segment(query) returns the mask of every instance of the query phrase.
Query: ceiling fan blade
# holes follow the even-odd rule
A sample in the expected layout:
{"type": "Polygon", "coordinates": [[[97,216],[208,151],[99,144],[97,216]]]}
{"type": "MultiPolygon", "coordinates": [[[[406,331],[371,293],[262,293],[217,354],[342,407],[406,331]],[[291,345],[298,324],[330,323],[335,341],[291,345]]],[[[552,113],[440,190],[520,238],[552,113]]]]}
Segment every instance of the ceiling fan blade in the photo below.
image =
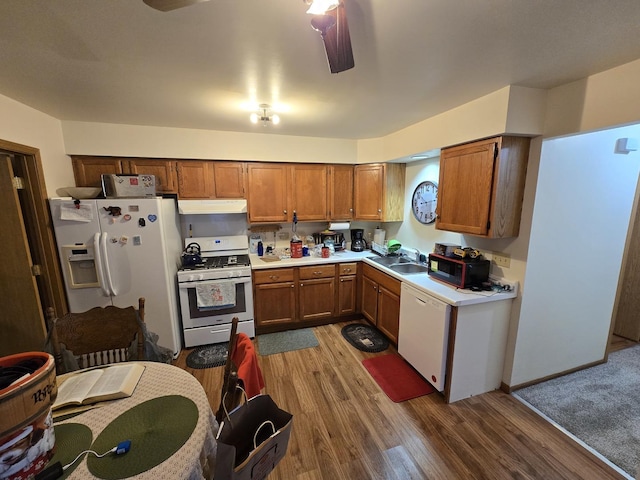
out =
{"type": "Polygon", "coordinates": [[[198,3],[204,2],[209,0],[143,0],[145,4],[153,8],[164,12],[173,10],[181,8],[192,5],[198,3]]]}
{"type": "Polygon", "coordinates": [[[335,19],[335,25],[326,29],[322,36],[331,73],[338,73],[350,69],[354,67],[354,59],[351,44],[345,7],[344,0],[334,9],[326,12],[326,16],[333,16],[335,19]]]}

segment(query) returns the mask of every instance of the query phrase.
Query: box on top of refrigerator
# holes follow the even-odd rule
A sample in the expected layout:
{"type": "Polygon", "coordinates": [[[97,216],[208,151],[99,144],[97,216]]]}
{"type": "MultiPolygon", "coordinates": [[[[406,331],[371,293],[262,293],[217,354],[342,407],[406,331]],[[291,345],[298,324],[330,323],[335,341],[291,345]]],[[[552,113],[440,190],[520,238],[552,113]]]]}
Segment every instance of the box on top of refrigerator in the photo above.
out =
{"type": "Polygon", "coordinates": [[[155,175],[135,174],[102,174],[102,185],[105,198],[150,198],[156,196],[155,179],[155,175]]]}

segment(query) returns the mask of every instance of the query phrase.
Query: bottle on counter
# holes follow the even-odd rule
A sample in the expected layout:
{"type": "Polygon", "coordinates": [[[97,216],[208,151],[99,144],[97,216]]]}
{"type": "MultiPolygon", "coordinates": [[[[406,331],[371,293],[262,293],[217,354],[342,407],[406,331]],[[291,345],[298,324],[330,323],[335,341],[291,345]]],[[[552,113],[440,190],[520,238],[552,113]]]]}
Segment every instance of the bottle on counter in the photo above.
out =
{"type": "Polygon", "coordinates": [[[264,249],[262,241],[259,241],[257,246],[257,250],[258,256],[263,256],[264,252],[264,249]]]}

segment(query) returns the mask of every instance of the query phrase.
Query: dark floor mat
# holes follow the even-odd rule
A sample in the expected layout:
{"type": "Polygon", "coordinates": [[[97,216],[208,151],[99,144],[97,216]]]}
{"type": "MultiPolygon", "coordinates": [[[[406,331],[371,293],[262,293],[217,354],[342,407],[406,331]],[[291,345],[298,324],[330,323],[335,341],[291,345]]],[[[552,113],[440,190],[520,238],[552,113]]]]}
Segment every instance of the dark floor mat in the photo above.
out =
{"type": "Polygon", "coordinates": [[[355,323],[344,326],[341,332],[344,338],[353,346],[359,350],[372,353],[385,351],[389,346],[389,342],[385,336],[374,327],[366,324],[359,323],[355,323]]]}

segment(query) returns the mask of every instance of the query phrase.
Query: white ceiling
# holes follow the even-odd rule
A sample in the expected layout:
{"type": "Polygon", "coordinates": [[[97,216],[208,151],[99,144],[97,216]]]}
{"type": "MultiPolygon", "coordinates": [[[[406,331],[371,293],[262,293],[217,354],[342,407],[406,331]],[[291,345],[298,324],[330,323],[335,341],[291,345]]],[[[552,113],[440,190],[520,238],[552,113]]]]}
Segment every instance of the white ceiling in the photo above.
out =
{"type": "Polygon", "coordinates": [[[330,74],[320,35],[311,29],[304,0],[212,0],[169,12],[156,11],[138,0],[0,0],[0,93],[62,120],[67,120],[358,139],[382,136],[511,84],[548,89],[640,58],[640,7],[637,0],[345,0],[356,68],[337,74],[330,74]],[[250,125],[248,102],[282,104],[281,125],[250,125]]]}

